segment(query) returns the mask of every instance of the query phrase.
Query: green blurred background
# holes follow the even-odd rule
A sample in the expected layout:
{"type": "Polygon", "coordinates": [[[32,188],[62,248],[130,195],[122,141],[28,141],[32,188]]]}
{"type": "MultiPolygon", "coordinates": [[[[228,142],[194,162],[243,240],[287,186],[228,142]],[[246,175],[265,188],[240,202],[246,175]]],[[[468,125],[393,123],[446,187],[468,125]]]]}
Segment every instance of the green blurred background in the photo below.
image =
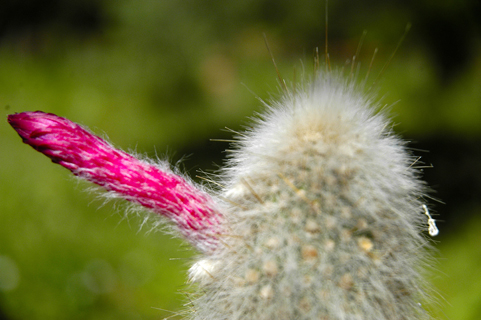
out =
{"type": "MultiPolygon", "coordinates": [[[[151,156],[168,157],[194,178],[201,169],[212,173],[222,164],[227,144],[208,139],[230,139],[232,134],[221,129],[226,127],[237,130],[249,124],[247,117],[263,109],[257,97],[269,100],[279,94],[277,77],[262,36],[266,34],[281,73],[290,82],[311,74],[316,46],[324,60],[325,5],[324,1],[250,0],[245,1],[63,0],[7,0],[0,3],[0,105],[4,119],[0,133],[0,319],[158,319],[174,315],[186,301],[185,272],[193,252],[181,241],[145,228],[139,231],[140,218],[124,215],[122,202],[104,204],[96,195],[84,191],[90,186],[72,178],[69,172],[26,146],[6,122],[7,114],[30,110],[52,112],[88,126],[97,133],[108,137],[118,147],[151,156]]],[[[368,31],[358,58],[360,80],[365,76],[375,48],[380,48],[370,72],[369,84],[375,81],[383,103],[390,104],[397,131],[412,142],[410,147],[431,152],[415,151],[430,168],[425,170],[425,177],[435,191],[431,194],[445,203],[431,201],[442,234],[436,238],[439,262],[434,267],[433,282],[442,297],[431,311],[439,319],[481,319],[481,78],[480,5],[478,0],[413,1],[383,1],[330,1],[329,6],[329,50],[332,64],[350,70],[349,60],[356,51],[364,29],[368,31]],[[411,30],[387,69],[375,80],[403,33],[407,22],[412,24],[411,30]]]]}

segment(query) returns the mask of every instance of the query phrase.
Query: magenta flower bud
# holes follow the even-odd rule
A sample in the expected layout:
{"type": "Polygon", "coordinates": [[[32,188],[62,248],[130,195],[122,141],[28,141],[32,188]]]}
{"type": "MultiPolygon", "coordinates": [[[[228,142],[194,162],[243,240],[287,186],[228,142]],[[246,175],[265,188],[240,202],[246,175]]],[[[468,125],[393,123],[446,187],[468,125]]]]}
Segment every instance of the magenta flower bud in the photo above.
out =
{"type": "Polygon", "coordinates": [[[217,206],[211,196],[196,187],[184,178],[172,172],[166,163],[154,164],[138,159],[131,155],[115,148],[107,142],[79,125],[68,120],[53,114],[37,111],[8,115],[8,122],[17,132],[26,144],[49,157],[53,162],[57,163],[70,170],[73,174],[96,184],[131,202],[139,204],[156,213],[166,217],[174,222],[181,234],[197,248],[207,253],[213,251],[218,245],[217,235],[221,232],[223,218],[217,206]]]}

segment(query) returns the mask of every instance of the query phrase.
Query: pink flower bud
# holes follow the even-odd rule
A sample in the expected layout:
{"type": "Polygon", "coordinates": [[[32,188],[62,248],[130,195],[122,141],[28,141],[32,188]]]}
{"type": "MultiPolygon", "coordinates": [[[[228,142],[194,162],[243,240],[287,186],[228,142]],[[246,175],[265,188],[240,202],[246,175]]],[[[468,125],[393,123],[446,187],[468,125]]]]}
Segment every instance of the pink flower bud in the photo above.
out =
{"type": "Polygon", "coordinates": [[[75,175],[90,181],[127,200],[141,205],[174,221],[181,234],[195,246],[202,251],[208,252],[214,250],[218,244],[217,236],[220,232],[223,219],[217,206],[211,196],[200,190],[181,176],[174,174],[166,163],[152,164],[134,157],[120,150],[116,149],[104,140],[77,124],[53,114],[37,111],[8,115],[8,122],[18,133],[25,143],[47,156],[55,163],[59,164],[68,169],[75,175]]]}

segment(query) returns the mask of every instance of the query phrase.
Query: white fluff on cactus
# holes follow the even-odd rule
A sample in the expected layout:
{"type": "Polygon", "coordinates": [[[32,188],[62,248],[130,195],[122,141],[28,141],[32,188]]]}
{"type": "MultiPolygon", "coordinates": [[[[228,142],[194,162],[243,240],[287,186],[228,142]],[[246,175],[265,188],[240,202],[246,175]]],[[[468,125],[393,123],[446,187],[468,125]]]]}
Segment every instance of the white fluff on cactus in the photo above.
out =
{"type": "Polygon", "coordinates": [[[237,149],[224,172],[223,189],[220,198],[226,199],[224,213],[229,231],[222,238],[224,244],[215,253],[191,267],[191,279],[200,282],[200,297],[195,301],[193,319],[429,319],[420,302],[423,298],[423,280],[419,273],[422,262],[426,257],[425,220],[421,201],[423,185],[412,166],[414,159],[406,150],[403,142],[393,134],[390,123],[374,101],[352,82],[330,72],[320,72],[313,82],[292,92],[285,92],[282,98],[270,106],[254,128],[240,137],[237,149]]]}
{"type": "Polygon", "coordinates": [[[37,111],[10,115],[8,120],[25,142],[82,178],[104,187],[110,193],[142,206],[165,219],[171,220],[175,229],[199,251],[199,256],[190,269],[190,281],[196,290],[186,316],[190,319],[251,319],[255,320],[296,319],[363,320],[430,319],[422,304],[429,300],[422,274],[428,254],[429,241],[425,236],[426,229],[436,227],[422,199],[424,186],[413,166],[415,159],[407,150],[404,142],[393,133],[390,122],[378,102],[351,79],[333,71],[318,71],[311,82],[293,89],[286,89],[279,101],[270,104],[251,130],[239,136],[234,152],[218,181],[222,190],[207,190],[172,171],[166,163],[156,164],[142,160],[115,148],[88,130],[64,118],[37,111]]]}

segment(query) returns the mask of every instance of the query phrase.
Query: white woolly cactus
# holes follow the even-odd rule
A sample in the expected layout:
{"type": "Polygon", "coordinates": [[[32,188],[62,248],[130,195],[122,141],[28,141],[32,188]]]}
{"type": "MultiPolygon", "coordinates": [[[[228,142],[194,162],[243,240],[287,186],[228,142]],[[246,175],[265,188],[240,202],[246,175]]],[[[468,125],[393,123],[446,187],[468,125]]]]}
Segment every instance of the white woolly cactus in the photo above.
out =
{"type": "Polygon", "coordinates": [[[180,234],[199,250],[200,256],[190,270],[190,279],[198,293],[194,298],[187,319],[330,319],[390,319],[429,319],[421,304],[426,299],[421,273],[429,241],[423,235],[427,215],[431,234],[436,234],[434,222],[422,201],[423,185],[413,164],[415,160],[406,150],[404,143],[393,134],[388,120],[377,103],[351,80],[331,71],[319,71],[311,83],[284,93],[283,97],[272,105],[252,129],[239,137],[237,148],[220,178],[221,191],[206,191],[170,170],[168,164],[152,164],[116,149],[84,128],[64,118],[41,112],[26,112],[9,116],[9,122],[26,142],[78,176],[100,185],[109,191],[173,221],[180,234]]]}
{"type": "Polygon", "coordinates": [[[191,267],[191,278],[200,282],[201,297],[194,304],[194,319],[429,319],[419,302],[423,293],[419,267],[425,256],[426,239],[422,236],[423,208],[419,199],[422,195],[423,184],[417,179],[417,172],[411,166],[414,160],[406,151],[403,142],[393,135],[386,117],[377,111],[378,107],[351,82],[331,73],[320,72],[312,83],[291,93],[287,91],[280,101],[271,106],[255,128],[240,137],[239,146],[226,169],[221,199],[226,199],[225,217],[229,228],[222,240],[224,244],[213,254],[191,267]]]}

